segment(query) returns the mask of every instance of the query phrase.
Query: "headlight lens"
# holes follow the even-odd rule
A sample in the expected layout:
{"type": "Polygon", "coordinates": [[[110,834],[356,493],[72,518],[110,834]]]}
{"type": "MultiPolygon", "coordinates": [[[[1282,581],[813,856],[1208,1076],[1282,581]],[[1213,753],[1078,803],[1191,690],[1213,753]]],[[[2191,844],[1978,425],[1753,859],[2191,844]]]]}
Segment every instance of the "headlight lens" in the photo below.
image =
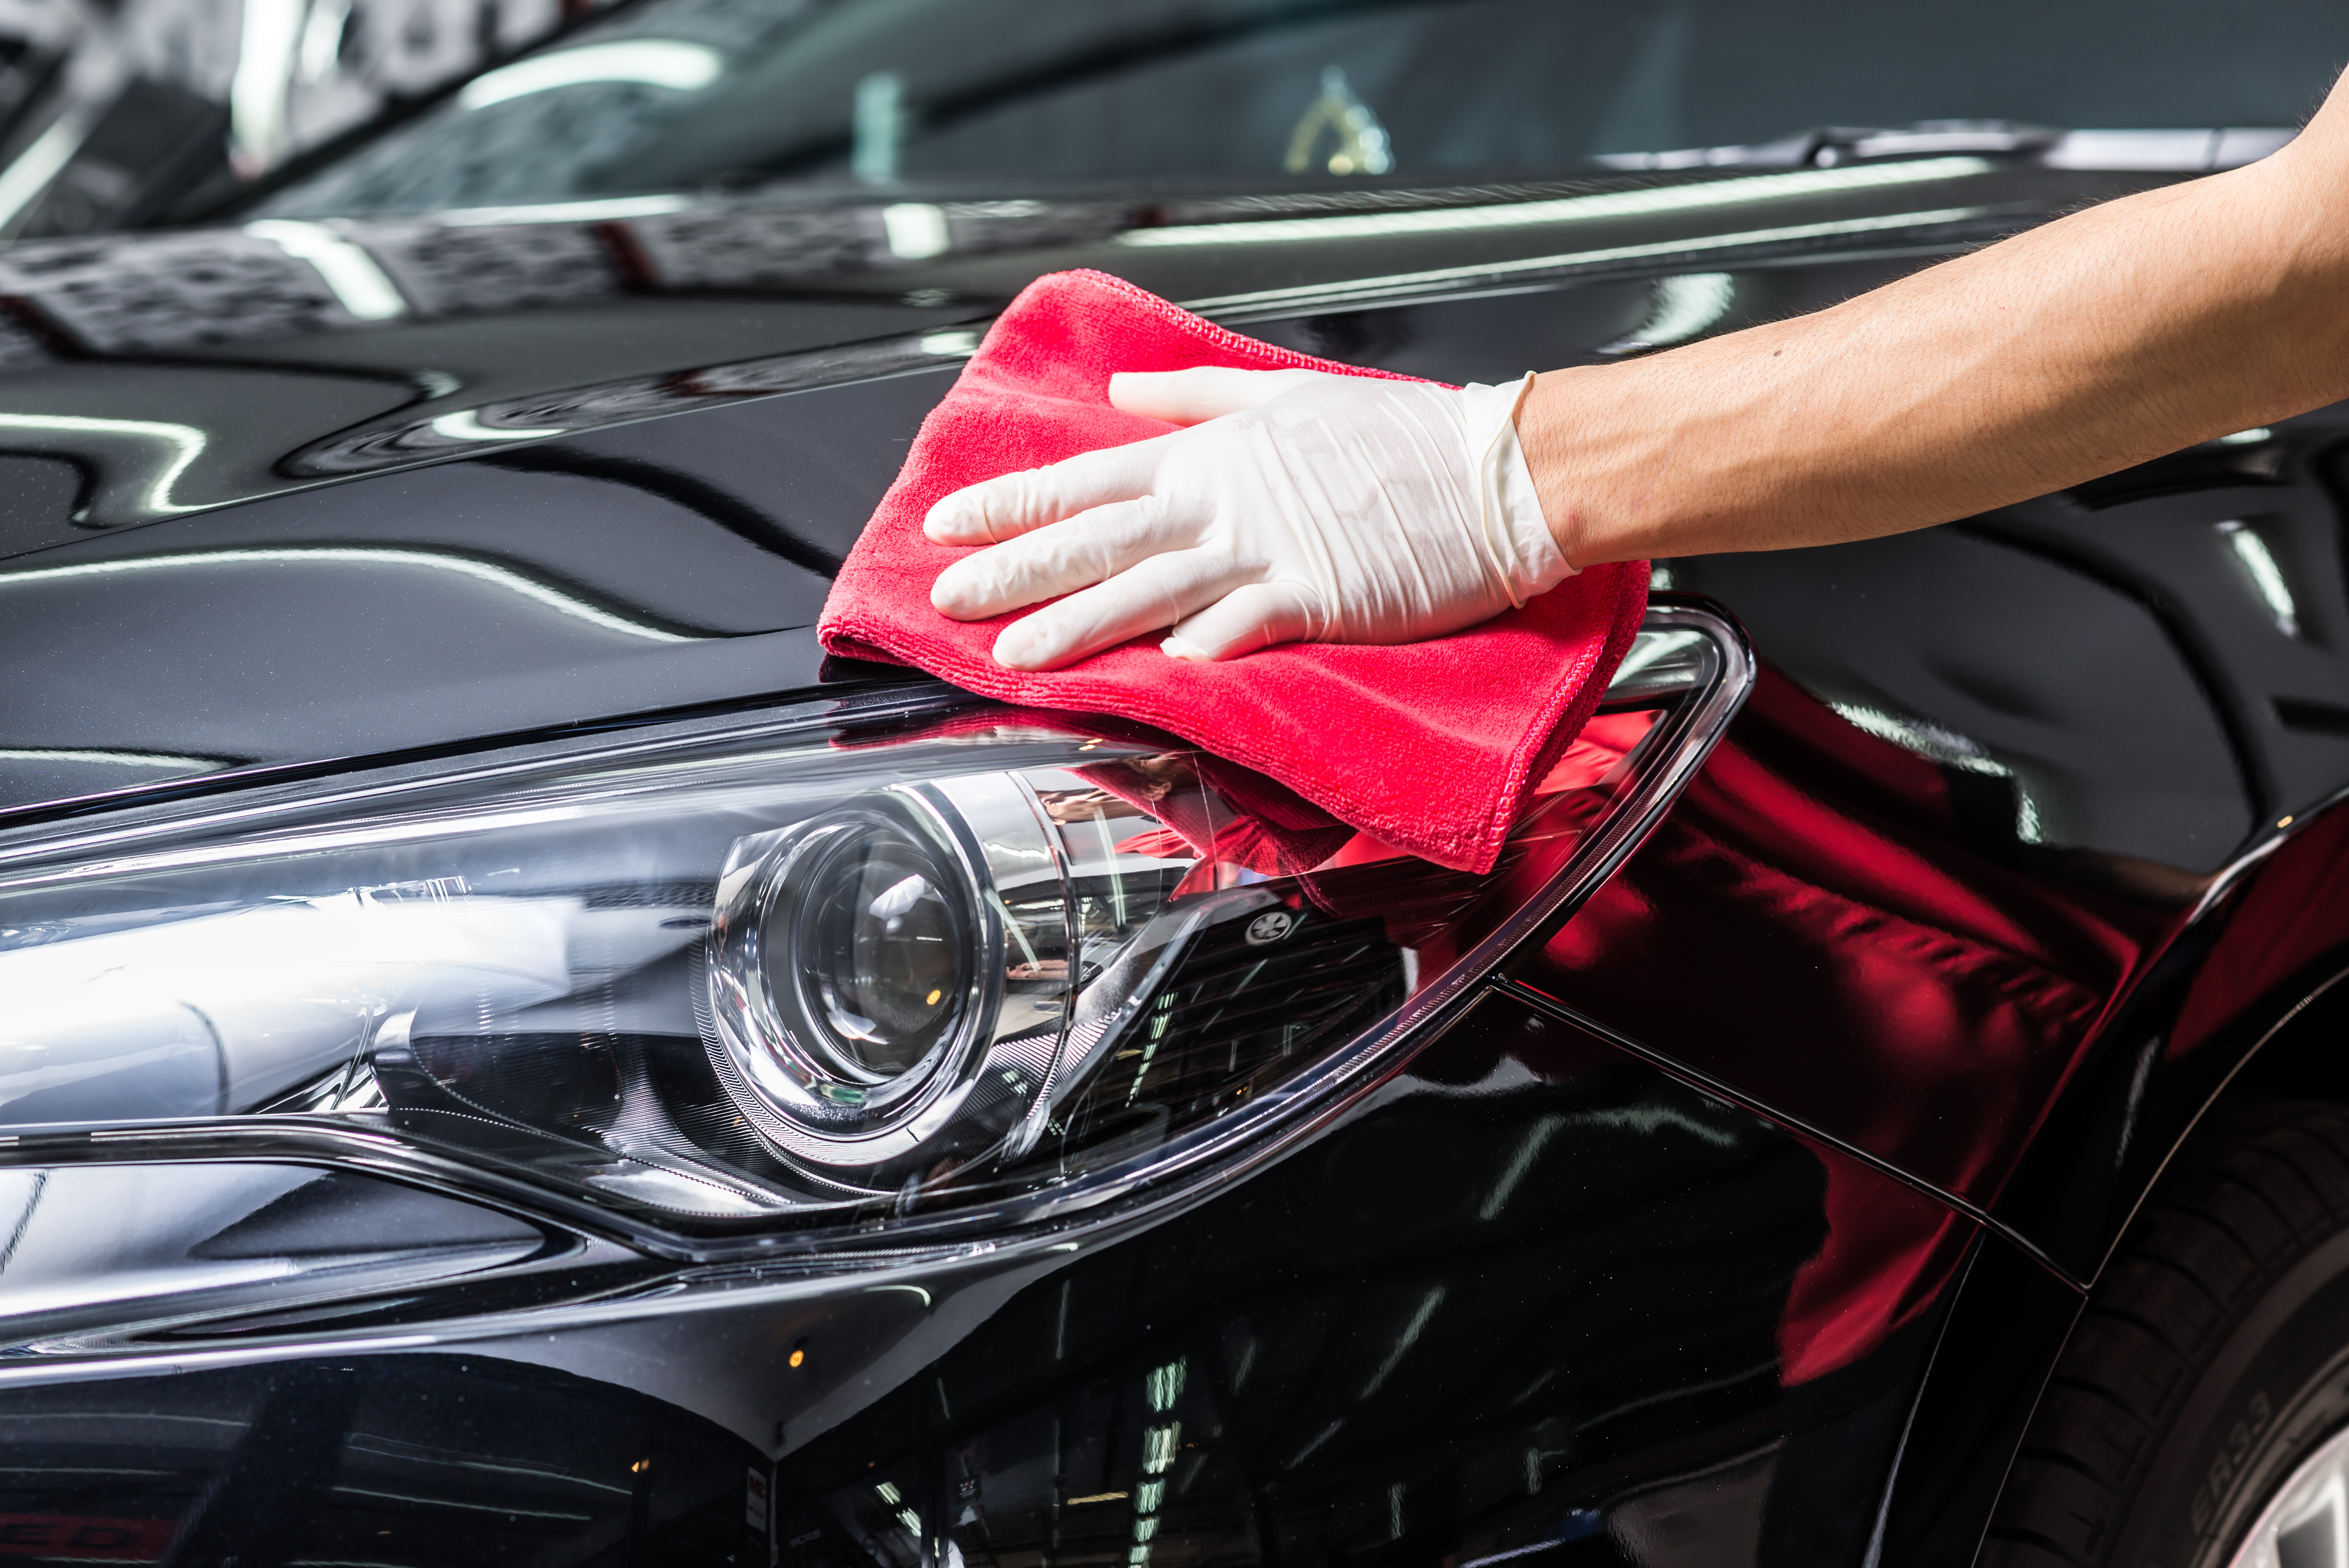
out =
{"type": "Polygon", "coordinates": [[[1050,1078],[1071,988],[1066,852],[1039,793],[1057,774],[990,773],[885,788],[792,828],[737,841],[719,881],[709,947],[713,1063],[740,1102],[775,1146],[840,1178],[875,1181],[898,1160],[966,1158],[1019,1123],[1050,1078]]]}
{"type": "Polygon", "coordinates": [[[114,1159],[222,1157],[243,1146],[493,1183],[661,1241],[705,1246],[1000,1210],[1014,1197],[1080,1202],[1307,1108],[1330,1075],[1361,1068],[1360,1045],[1442,1002],[1466,956],[1619,851],[1718,731],[1725,632],[1653,629],[1619,688],[1653,707],[1600,721],[1490,877],[1466,877],[1392,854],[1268,784],[1194,752],[926,697],[931,731],[883,739],[830,706],[731,727],[709,723],[425,769],[118,813],[98,829],[18,830],[0,853],[0,1161],[49,1159],[63,1140],[104,1141],[114,1159]]]}
{"type": "Polygon", "coordinates": [[[788,867],[768,882],[773,896],[759,913],[764,947],[781,952],[781,963],[764,971],[765,989],[781,986],[833,1068],[852,1082],[884,1087],[932,1061],[956,1022],[969,1012],[977,909],[965,878],[941,865],[945,859],[885,820],[826,824],[823,841],[794,849],[804,867],[788,867]]]}

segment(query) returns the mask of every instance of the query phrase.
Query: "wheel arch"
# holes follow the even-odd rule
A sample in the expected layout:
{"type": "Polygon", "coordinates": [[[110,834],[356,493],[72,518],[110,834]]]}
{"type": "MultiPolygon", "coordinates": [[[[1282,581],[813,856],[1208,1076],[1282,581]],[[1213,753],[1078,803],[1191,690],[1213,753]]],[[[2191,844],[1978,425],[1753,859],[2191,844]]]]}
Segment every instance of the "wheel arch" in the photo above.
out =
{"type": "Polygon", "coordinates": [[[2231,1110],[2264,1099],[2349,1106],[2349,796],[2269,834],[2220,874],[2169,942],[2141,969],[2050,1108],[2023,1160],[1990,1209],[1998,1227],[1982,1236],[1912,1409],[1909,1441],[1888,1491],[1880,1561],[1961,1567],[1972,1563],[2007,1474],[2088,1297],[2162,1178],[2203,1130],[2222,1130],[2231,1110]],[[2027,1243],[2036,1259],[1996,1233],[2027,1243]]]}
{"type": "Polygon", "coordinates": [[[2349,1103],[2349,1060],[2327,1062],[2324,1046],[2349,1032],[2349,799],[2339,798],[2321,810],[2285,821],[2220,874],[2168,941],[2152,955],[2105,1021],[2051,1107],[2018,1167],[1992,1206],[1992,1216],[2084,1286],[2096,1280],[2146,1196],[2197,1128],[2228,1095],[2285,1092],[2295,1083],[2307,1098],[2349,1103]]]}

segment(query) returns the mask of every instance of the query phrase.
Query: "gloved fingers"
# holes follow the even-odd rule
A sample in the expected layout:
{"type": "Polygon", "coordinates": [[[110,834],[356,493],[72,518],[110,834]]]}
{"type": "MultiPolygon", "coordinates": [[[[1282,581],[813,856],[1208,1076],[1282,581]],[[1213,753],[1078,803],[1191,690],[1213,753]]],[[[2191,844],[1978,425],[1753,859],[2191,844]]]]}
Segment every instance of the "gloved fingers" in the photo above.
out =
{"type": "Polygon", "coordinates": [[[1204,610],[1177,623],[1161,647],[1170,656],[1196,661],[1218,661],[1245,655],[1273,645],[1309,638],[1322,620],[1318,596],[1304,583],[1285,581],[1245,584],[1204,610]]]}
{"type": "Polygon", "coordinates": [[[1157,555],[1195,546],[1213,514],[1200,503],[1146,496],[1139,500],[1112,503],[1046,526],[952,562],[935,581],[931,594],[934,608],[959,621],[981,618],[1102,583],[1157,555]]]}
{"type": "Polygon", "coordinates": [[[1167,436],[1091,452],[1041,468],[1004,474],[951,493],[934,503],[925,519],[924,532],[933,542],[947,544],[987,544],[1003,542],[1108,503],[1133,499],[1148,494],[1167,436]]]}
{"type": "Polygon", "coordinates": [[[1258,371],[1216,366],[1199,366],[1173,372],[1129,372],[1112,375],[1109,387],[1110,402],[1120,410],[1186,426],[1256,407],[1301,385],[1328,377],[1328,373],[1299,368],[1273,371],[1258,371]]]}
{"type": "Polygon", "coordinates": [[[994,644],[993,655],[997,663],[1018,670],[1056,669],[1142,634],[1173,624],[1219,599],[1242,583],[1251,568],[1220,552],[1189,550],[1153,556],[1127,571],[1045,607],[1006,628],[994,644]]]}

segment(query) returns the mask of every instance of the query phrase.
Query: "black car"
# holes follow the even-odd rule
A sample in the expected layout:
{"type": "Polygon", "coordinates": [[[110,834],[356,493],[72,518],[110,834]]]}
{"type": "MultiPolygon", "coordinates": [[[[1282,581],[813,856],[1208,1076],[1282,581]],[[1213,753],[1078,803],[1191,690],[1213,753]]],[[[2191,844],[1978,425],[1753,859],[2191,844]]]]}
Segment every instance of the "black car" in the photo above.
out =
{"type": "Polygon", "coordinates": [[[1097,266],[1285,346],[1455,382],[1636,355],[1826,304],[2082,204],[2248,162],[2281,146],[2349,52],[2338,11],[2304,1],[1954,7],[1492,0],[642,0],[250,186],[172,192],[157,227],[0,250],[0,1561],[336,1565],[790,1563],[795,1568],[1206,1568],[2349,1563],[2349,410],[2321,410],[1926,533],[1795,553],[1659,562],[1646,630],[1488,876],[1415,861],[1205,748],[1101,716],[1002,708],[900,668],[823,657],[812,629],[831,576],[994,311],[1045,272],[1097,266]]]}

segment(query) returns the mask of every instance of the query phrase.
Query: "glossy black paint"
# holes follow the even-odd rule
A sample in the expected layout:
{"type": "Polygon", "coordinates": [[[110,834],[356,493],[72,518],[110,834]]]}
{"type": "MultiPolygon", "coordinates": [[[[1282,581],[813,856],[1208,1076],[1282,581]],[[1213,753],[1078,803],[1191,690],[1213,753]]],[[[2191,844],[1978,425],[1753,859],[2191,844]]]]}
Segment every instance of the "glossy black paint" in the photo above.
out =
{"type": "Polygon", "coordinates": [[[829,579],[945,380],[934,372],[748,403],[521,449],[492,459],[393,474],[74,541],[26,558],[0,574],[12,621],[14,678],[0,704],[10,754],[0,764],[0,803],[26,804],[217,768],[354,757],[812,686],[819,655],[809,632],[829,579]]]}
{"type": "MultiPolygon", "coordinates": [[[[1578,207],[1573,198],[1635,192],[1660,183],[1657,175],[1406,194],[1375,191],[1089,208],[1028,202],[1012,217],[978,203],[938,207],[951,246],[937,257],[905,261],[880,245],[878,209],[840,209],[838,220],[877,237],[870,255],[808,246],[798,211],[738,201],[656,217],[586,219],[518,210],[510,222],[357,221],[336,231],[366,247],[408,303],[389,322],[354,318],[311,263],[243,229],[193,230],[23,243],[0,259],[0,284],[17,312],[0,329],[0,438],[6,450],[83,464],[88,490],[54,526],[119,527],[344,476],[460,456],[495,445],[960,358],[990,312],[1038,274],[1064,267],[1100,266],[1232,321],[1297,320],[1485,293],[1596,284],[1536,315],[1487,305],[1429,337],[1442,361],[1483,335],[1485,375],[1578,358],[1628,334],[1647,313],[1643,281],[1661,268],[1768,269],[1831,253],[1840,228],[1874,253],[1930,254],[2151,180],[1964,157],[1844,170],[1679,182],[1653,200],[1578,207]],[[1488,212],[1533,198],[1523,221],[1449,227],[1444,211],[1466,204],[1488,212]],[[156,426],[201,432],[193,454],[156,426]],[[1399,208],[1420,222],[1381,229],[1377,218],[1399,208]]],[[[1782,299],[1767,273],[1742,284],[1731,321],[1801,308],[1805,287],[1782,299]]],[[[1340,357],[1378,357],[1387,324],[1329,325],[1340,357]]]]}
{"type": "Polygon", "coordinates": [[[414,1355],[358,1343],[265,1367],[211,1367],[222,1340],[185,1344],[182,1375],[0,1387],[0,1521],[58,1531],[126,1520],[171,1562],[506,1561],[524,1544],[549,1562],[745,1562],[743,1470],[772,1470],[781,1561],[843,1564],[1123,1559],[1144,1484],[1158,1479],[1157,1556],[1179,1562],[1468,1561],[1532,1546],[1562,1563],[1857,1562],[1888,1468],[1971,1230],[1929,1199],[1826,1147],[1802,1140],[1507,997],[1471,1006],[1366,1110],[1257,1179],[1172,1217],[1081,1243],[868,1284],[855,1275],[761,1290],[754,1275],[706,1274],[593,1316],[487,1324],[414,1355]],[[1857,1193],[1908,1246],[1823,1252],[1822,1192],[1857,1193]],[[1878,1260],[1928,1260],[1917,1280],[1886,1282],[1878,1260]]]}
{"type": "Polygon", "coordinates": [[[1899,1438],[1895,1480],[1883,1506],[1878,1562],[1929,1568],[1961,1568],[1970,1563],[2054,1358],[2078,1315],[2082,1297],[2035,1260],[1992,1233],[1985,1233],[1970,1259],[1920,1395],[1899,1438]]]}
{"type": "Polygon", "coordinates": [[[764,1479],[765,1460],[754,1448],[667,1403],[557,1370],[465,1355],[356,1356],[191,1373],[182,1377],[96,1382],[11,1394],[0,1446],[10,1451],[0,1522],[0,1553],[50,1560],[280,1564],[313,1560],[492,1563],[537,1561],[673,1565],[764,1563],[765,1533],[750,1526],[745,1500],[764,1479]]]}
{"type": "Polygon", "coordinates": [[[2086,1280],[2170,1149],[2261,1037],[2341,969],[2333,904],[2339,826],[2321,810],[2344,786],[2342,741],[2319,727],[2349,674],[2332,653],[2344,608],[2339,505],[2329,482],[2343,416],[2325,409],[2235,450],[2214,449],[1933,533],[1804,553],[1674,563],[1675,581],[1714,592],[1745,615],[1764,655],[1800,684],[1765,688],[1701,788],[1613,892],[1522,974],[1572,1006],[1980,1206],[2086,1280]],[[2295,610],[2289,627],[2232,545],[2240,530],[2259,532],[2295,610]],[[1694,939],[1707,946],[1726,989],[1678,990],[1654,983],[1694,939]]]}
{"type": "MultiPolygon", "coordinates": [[[[125,235],[18,246],[0,262],[31,335],[0,378],[0,457],[9,467],[0,594],[20,633],[0,649],[0,804],[32,804],[213,769],[363,755],[804,687],[815,678],[807,638],[830,566],[845,550],[976,331],[957,325],[1052,266],[1103,264],[1179,298],[1244,286],[1217,313],[1299,347],[1449,379],[1500,379],[1630,340],[1652,308],[1646,274],[1670,254],[1606,262],[1626,239],[1651,252],[1684,242],[1711,266],[1741,265],[1716,327],[1815,306],[1877,282],[1976,232],[2119,188],[2113,176],[1963,160],[1849,170],[1695,185],[1633,215],[1545,206],[1540,220],[1478,232],[1474,253],[1516,293],[1476,298],[1475,280],[1427,273],[1461,251],[1454,232],[1315,231],[1267,245],[1260,221],[1362,207],[1341,196],[1173,209],[1075,228],[1051,209],[1017,221],[947,211],[956,249],[923,263],[826,254],[823,290],[775,277],[755,206],[635,222],[669,269],[636,267],[617,220],[355,230],[413,303],[406,318],[362,324],[342,310],[313,265],[240,230],[125,235]],[[1838,223],[1903,259],[1847,261],[1818,253],[1838,223]]],[[[1423,217],[1464,200],[1604,194],[1605,184],[1430,195],[1423,217]]]]}
{"type": "MultiPolygon", "coordinates": [[[[1746,621],[1772,675],[1702,781],[1608,893],[1510,966],[1508,986],[1428,1047],[1393,1096],[1252,1180],[1138,1232],[867,1283],[705,1273],[652,1297],[635,1261],[574,1292],[450,1295],[515,1316],[433,1331],[417,1346],[178,1344],[177,1375],[0,1385],[1,1470],[73,1472],[12,1496],[0,1520],[174,1520],[171,1561],[363,1559],[388,1529],[408,1561],[753,1562],[924,1568],[952,1557],[1130,1563],[1153,1370],[1185,1365],[1184,1426],[1154,1563],[1473,1562],[1535,1546],[1547,1562],[1964,1562],[2075,1305],[2168,1152],[2248,1058],[2240,1088],[2338,1097],[2327,1010],[2292,1011],[2344,966],[2338,819],[2318,809],[2349,782],[2349,602],[2334,464],[2345,421],[2330,411],[1932,534],[1792,556],[1666,563],[1746,621]],[[2227,522],[2253,531],[2296,597],[2286,630],[2227,522]],[[747,1474],[772,1463],[773,1532],[750,1529],[747,1474]],[[885,1480],[921,1521],[901,1542],[872,1489],[885,1480]],[[184,1454],[150,1455],[175,1420],[210,1435],[184,1454]],[[181,1477],[150,1495],[106,1474],[142,1467],[181,1477]]],[[[363,327],[270,244],[233,232],[136,236],[10,252],[23,327],[0,385],[0,804],[25,810],[241,768],[299,768],[794,695],[875,672],[822,666],[810,627],[825,583],[988,309],[1042,270],[1102,264],[1299,348],[1457,381],[1601,357],[1653,314],[1652,274],[1703,269],[1731,279],[1717,330],[1823,304],[2057,208],[2148,181],[1991,163],[1933,181],[1459,233],[1139,244],[1133,212],[1065,214],[1024,237],[949,211],[957,249],[916,263],[871,252],[819,277],[737,272],[761,214],[719,211],[695,233],[559,222],[372,240],[418,304],[409,320],[363,327]]],[[[1148,213],[1159,229],[1304,211],[1148,213]]]]}

